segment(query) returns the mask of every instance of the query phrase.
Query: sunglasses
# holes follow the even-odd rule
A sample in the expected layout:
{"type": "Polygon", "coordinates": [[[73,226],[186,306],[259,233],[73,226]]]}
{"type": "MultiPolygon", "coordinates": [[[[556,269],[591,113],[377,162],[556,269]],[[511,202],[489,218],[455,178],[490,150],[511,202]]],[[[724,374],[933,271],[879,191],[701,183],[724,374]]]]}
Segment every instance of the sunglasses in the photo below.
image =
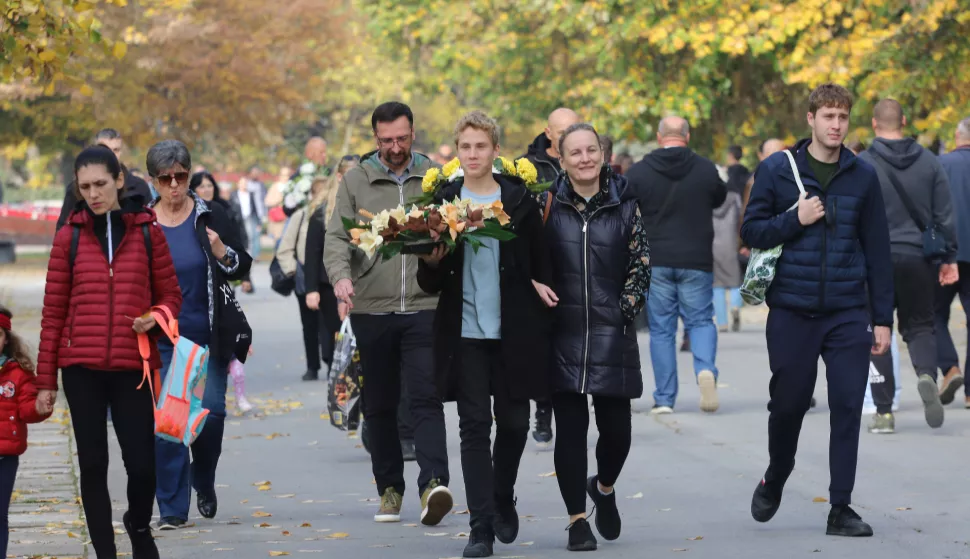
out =
{"type": "Polygon", "coordinates": [[[165,174],[157,176],[156,179],[161,186],[166,186],[171,185],[173,180],[178,184],[186,184],[189,178],[189,172],[177,172],[172,174],[165,174]]]}

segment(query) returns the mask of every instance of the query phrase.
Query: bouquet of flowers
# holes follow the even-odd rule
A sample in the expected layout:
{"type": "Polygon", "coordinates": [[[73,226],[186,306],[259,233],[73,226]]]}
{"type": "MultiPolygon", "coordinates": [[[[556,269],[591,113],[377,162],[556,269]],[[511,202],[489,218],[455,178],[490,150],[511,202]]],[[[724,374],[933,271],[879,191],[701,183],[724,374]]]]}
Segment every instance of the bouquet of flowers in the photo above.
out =
{"type": "Polygon", "coordinates": [[[308,203],[311,189],[314,181],[329,176],[329,170],[324,166],[318,166],[311,162],[305,162],[300,167],[297,175],[289,180],[282,188],[283,202],[284,206],[290,208],[298,208],[308,203]]]}
{"type": "MultiPolygon", "coordinates": [[[[422,182],[422,195],[409,202],[413,204],[424,205],[432,203],[437,193],[445,184],[463,181],[464,173],[458,158],[454,158],[440,169],[432,168],[427,171],[422,182]]],[[[538,193],[548,190],[550,182],[538,183],[538,173],[536,167],[527,159],[521,158],[513,162],[505,157],[497,157],[493,163],[493,173],[522,179],[528,190],[534,193],[538,193]]]]}
{"type": "Polygon", "coordinates": [[[492,238],[503,241],[515,238],[515,234],[506,228],[511,221],[500,201],[485,205],[455,198],[455,201],[423,206],[414,205],[408,210],[401,206],[375,214],[362,210],[358,213],[371,220],[369,224],[343,218],[344,227],[351,234],[351,243],[365,252],[369,258],[379,253],[385,261],[399,254],[430,254],[436,245],[444,243],[451,251],[461,242],[468,242],[476,252],[482,245],[481,238],[492,238]]]}

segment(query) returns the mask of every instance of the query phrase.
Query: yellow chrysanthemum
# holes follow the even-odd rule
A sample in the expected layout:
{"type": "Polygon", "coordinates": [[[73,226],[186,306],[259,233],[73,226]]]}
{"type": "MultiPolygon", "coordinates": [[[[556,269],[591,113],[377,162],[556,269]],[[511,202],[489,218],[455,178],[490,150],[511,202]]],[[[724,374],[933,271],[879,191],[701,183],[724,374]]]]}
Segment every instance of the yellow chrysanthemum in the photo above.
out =
{"type": "Polygon", "coordinates": [[[457,157],[452,160],[443,166],[442,173],[445,178],[450,178],[460,167],[460,162],[457,157]]]}
{"type": "Polygon", "coordinates": [[[497,158],[501,161],[502,167],[505,174],[513,176],[516,176],[516,168],[512,161],[504,157],[497,158]]]}
{"type": "Polygon", "coordinates": [[[426,173],[422,182],[422,191],[426,193],[431,192],[435,189],[437,183],[440,175],[439,169],[432,167],[426,173]]]}
{"type": "Polygon", "coordinates": [[[521,158],[517,160],[515,165],[518,176],[528,185],[536,184],[538,179],[538,172],[534,165],[526,158],[521,158]]]}

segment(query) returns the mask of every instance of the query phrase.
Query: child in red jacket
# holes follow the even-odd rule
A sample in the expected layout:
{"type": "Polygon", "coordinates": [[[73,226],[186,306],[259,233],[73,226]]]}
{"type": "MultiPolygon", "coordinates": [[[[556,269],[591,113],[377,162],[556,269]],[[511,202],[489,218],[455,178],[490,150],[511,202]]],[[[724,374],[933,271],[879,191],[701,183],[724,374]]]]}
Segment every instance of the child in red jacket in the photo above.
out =
{"type": "Polygon", "coordinates": [[[27,450],[27,423],[39,423],[50,415],[46,403],[37,400],[38,391],[34,383],[34,365],[27,353],[25,344],[12,330],[12,312],[0,306],[0,501],[3,507],[0,517],[0,557],[7,557],[8,533],[8,513],[20,457],[27,450]]]}

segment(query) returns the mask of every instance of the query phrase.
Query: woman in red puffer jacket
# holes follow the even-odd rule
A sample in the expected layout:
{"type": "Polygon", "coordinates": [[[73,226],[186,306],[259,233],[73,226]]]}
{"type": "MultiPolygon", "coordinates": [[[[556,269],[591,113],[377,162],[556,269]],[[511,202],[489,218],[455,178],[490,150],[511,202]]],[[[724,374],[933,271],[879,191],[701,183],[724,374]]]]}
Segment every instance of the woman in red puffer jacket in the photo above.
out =
{"type": "MultiPolygon", "coordinates": [[[[155,222],[153,211],[118,199],[125,182],[118,160],[108,148],[97,146],[84,149],[75,162],[75,190],[80,203],[55,238],[48,268],[37,371],[38,398],[52,409],[57,389],[57,368],[62,370],[62,382],[70,409],[78,452],[81,494],[91,540],[98,558],[117,557],[106,476],[108,468],[107,417],[109,406],[128,475],[129,507],[122,520],[131,540],[134,559],[158,559],[150,527],[155,495],[154,406],[149,388],[152,381],[144,382],[136,334],[156,331],[154,319],[142,317],[154,306],[164,306],[178,317],[182,300],[175,269],[164,234],[155,222]]],[[[156,370],[161,364],[155,343],[151,343],[150,367],[156,370]]]]}

